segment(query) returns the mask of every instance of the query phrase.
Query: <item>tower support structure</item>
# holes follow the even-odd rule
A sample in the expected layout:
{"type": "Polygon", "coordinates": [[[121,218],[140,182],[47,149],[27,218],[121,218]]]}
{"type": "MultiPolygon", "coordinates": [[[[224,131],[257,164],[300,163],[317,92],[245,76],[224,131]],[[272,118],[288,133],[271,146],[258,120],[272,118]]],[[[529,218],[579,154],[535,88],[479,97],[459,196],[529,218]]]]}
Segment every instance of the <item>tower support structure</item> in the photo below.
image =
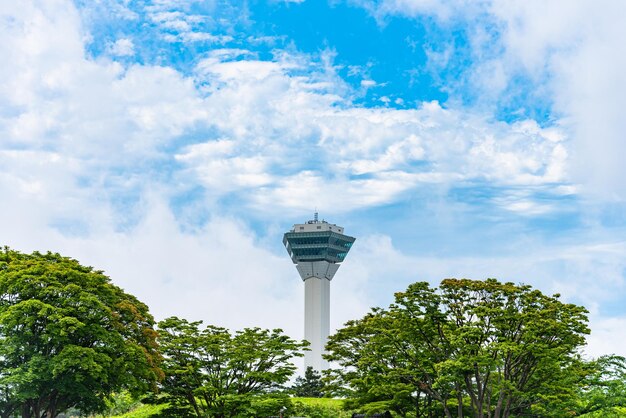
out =
{"type": "Polygon", "coordinates": [[[291,230],[284,235],[283,242],[305,285],[305,303],[304,334],[305,338],[310,344],[309,351],[305,353],[305,367],[311,367],[319,371],[329,368],[322,356],[330,331],[330,283],[354,242],[355,238],[343,234],[343,228],[325,221],[319,221],[316,213],[314,219],[303,224],[295,224],[291,230]]]}
{"type": "Polygon", "coordinates": [[[309,277],[304,281],[305,293],[305,310],[304,339],[310,342],[310,351],[305,352],[305,368],[310,366],[317,370],[324,370],[328,368],[328,362],[323,359],[324,347],[329,336],[330,326],[330,280],[323,278],[309,277]]]}

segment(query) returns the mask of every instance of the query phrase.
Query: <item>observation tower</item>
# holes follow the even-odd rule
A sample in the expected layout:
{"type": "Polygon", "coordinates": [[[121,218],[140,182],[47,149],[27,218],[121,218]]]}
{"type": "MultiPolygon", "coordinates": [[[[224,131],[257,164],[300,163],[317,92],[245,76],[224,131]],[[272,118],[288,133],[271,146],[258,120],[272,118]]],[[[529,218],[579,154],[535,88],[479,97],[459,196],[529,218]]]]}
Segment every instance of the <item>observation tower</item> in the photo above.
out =
{"type": "Polygon", "coordinates": [[[305,352],[305,369],[310,366],[314,369],[320,371],[328,368],[328,362],[321,357],[329,335],[330,323],[330,283],[338,269],[340,264],[345,258],[356,238],[342,234],[344,228],[319,219],[316,212],[313,219],[303,224],[295,224],[291,230],[284,234],[283,242],[305,285],[305,316],[304,335],[306,340],[310,342],[310,351],[305,352]]]}

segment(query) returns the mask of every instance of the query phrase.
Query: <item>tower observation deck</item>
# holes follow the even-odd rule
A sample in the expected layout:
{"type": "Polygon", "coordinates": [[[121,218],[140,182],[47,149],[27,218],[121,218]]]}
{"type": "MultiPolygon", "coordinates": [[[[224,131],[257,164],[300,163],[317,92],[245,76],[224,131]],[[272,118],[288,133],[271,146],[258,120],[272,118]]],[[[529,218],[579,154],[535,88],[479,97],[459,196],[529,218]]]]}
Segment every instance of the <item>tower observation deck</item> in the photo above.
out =
{"type": "Polygon", "coordinates": [[[330,322],[330,283],[338,269],[340,264],[345,258],[356,238],[343,234],[343,228],[325,221],[319,221],[316,213],[314,219],[302,224],[295,224],[291,230],[284,234],[283,242],[305,285],[305,339],[310,342],[310,351],[305,353],[305,367],[312,367],[317,370],[322,370],[328,367],[327,363],[322,357],[329,334],[330,322]]]}

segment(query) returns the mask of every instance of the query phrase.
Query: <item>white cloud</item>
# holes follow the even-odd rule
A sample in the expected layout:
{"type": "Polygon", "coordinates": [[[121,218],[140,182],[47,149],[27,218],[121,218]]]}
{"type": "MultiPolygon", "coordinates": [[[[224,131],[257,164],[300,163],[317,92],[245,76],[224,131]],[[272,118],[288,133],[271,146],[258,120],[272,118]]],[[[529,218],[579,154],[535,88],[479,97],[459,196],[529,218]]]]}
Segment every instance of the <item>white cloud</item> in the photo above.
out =
{"type": "Polygon", "coordinates": [[[366,79],[362,80],[361,81],[361,86],[367,88],[376,86],[377,84],[374,80],[366,79]]]}
{"type": "MultiPolygon", "coordinates": [[[[321,191],[335,191],[335,197],[319,197],[319,210],[338,212],[391,203],[407,191],[424,184],[482,180],[501,186],[557,188],[568,182],[566,166],[568,155],[561,130],[540,127],[531,120],[509,125],[458,109],[445,109],[436,102],[422,104],[418,109],[354,108],[344,94],[346,86],[337,78],[332,61],[332,51],[326,51],[320,62],[312,62],[307,56],[283,52],[271,61],[256,59],[248,50],[219,49],[198,64],[194,78],[186,78],[172,68],[134,65],[125,69],[114,62],[89,60],[84,55],[79,17],[71,7],[57,15],[53,9],[40,10],[26,3],[15,11],[4,11],[15,18],[26,19],[29,13],[38,17],[25,33],[14,25],[3,28],[3,56],[14,57],[15,65],[3,68],[3,86],[7,116],[0,127],[5,143],[27,143],[76,160],[75,178],[89,177],[91,186],[105,189],[98,192],[107,196],[109,186],[138,192],[159,179],[150,179],[152,165],[177,162],[185,166],[174,177],[204,186],[210,195],[219,196],[247,189],[243,202],[264,210],[300,210],[311,205],[307,197],[321,191]],[[179,137],[193,129],[218,132],[188,147],[176,145],[179,137]],[[226,145],[229,152],[214,153],[219,144],[226,145]],[[63,29],[48,37],[53,24],[63,29]]],[[[180,12],[158,11],[152,16],[159,23],[183,18],[180,12]]],[[[529,207],[519,201],[502,205],[516,211],[529,207]]]]}
{"type": "Polygon", "coordinates": [[[234,7],[228,3],[222,4],[215,2],[204,2],[196,0],[188,2],[168,1],[154,2],[144,8],[149,18],[160,29],[162,39],[168,42],[182,42],[186,43],[205,42],[216,44],[224,44],[234,40],[233,36],[221,32],[231,32],[230,27],[239,19],[246,19],[240,15],[228,15],[228,11],[234,7]],[[214,11],[201,15],[197,15],[190,12],[194,3],[202,3],[202,7],[214,11]],[[219,9],[224,15],[220,18],[215,9],[219,9]]]}
{"type": "Polygon", "coordinates": [[[185,153],[176,155],[176,159],[192,167],[191,172],[200,178],[204,185],[208,187],[212,192],[231,192],[240,188],[252,188],[264,186],[272,182],[274,178],[266,172],[269,166],[268,157],[260,156],[241,157],[235,141],[222,139],[220,140],[198,144],[188,147],[185,153]]]}
{"type": "MultiPolygon", "coordinates": [[[[237,144],[238,153],[224,173],[243,168],[243,172],[264,170],[269,176],[254,176],[252,183],[265,186],[248,193],[256,207],[274,210],[277,204],[285,209],[300,209],[309,203],[303,197],[324,190],[338,191],[338,197],[318,200],[319,210],[343,211],[391,202],[401,193],[422,183],[485,179],[495,184],[533,187],[567,182],[567,152],[563,144],[564,134],[556,128],[542,128],[532,121],[524,121],[511,125],[490,121],[485,117],[453,109],[444,109],[436,102],[423,104],[420,108],[408,110],[353,108],[337,97],[335,85],[322,70],[304,75],[300,71],[311,67],[299,57],[284,56],[279,61],[262,61],[254,59],[230,60],[236,56],[247,56],[246,51],[217,51],[198,65],[197,75],[208,82],[206,103],[220,131],[237,144]],[[281,178],[270,175],[281,171],[281,178]],[[371,178],[358,178],[367,173],[371,178]]],[[[215,178],[200,174],[208,165],[200,160],[184,159],[185,163],[209,185],[215,178]]]]}
{"type": "Polygon", "coordinates": [[[414,134],[412,134],[407,137],[390,144],[382,154],[381,152],[376,160],[357,160],[346,163],[346,169],[355,174],[360,174],[384,171],[413,162],[423,160],[425,156],[425,151],[422,144],[423,140],[414,134]]]}
{"type": "Polygon", "coordinates": [[[596,317],[592,316],[590,322],[590,327],[592,332],[587,338],[587,345],[584,350],[584,353],[593,358],[609,354],[617,354],[622,356],[626,356],[626,351],[624,348],[624,343],[626,340],[626,317],[596,317]]]}
{"type": "Polygon", "coordinates": [[[113,44],[110,45],[109,50],[110,53],[115,56],[133,56],[135,53],[133,41],[127,38],[117,39],[113,44]]]}
{"type": "MultiPolygon", "coordinates": [[[[244,50],[218,50],[197,66],[196,81],[202,82],[202,92],[198,92],[193,80],[164,67],[132,66],[126,70],[113,63],[96,63],[85,59],[81,45],[74,40],[52,38],[37,41],[58,49],[69,41],[76,45],[70,59],[41,64],[37,55],[31,55],[7,77],[7,84],[17,84],[29,98],[25,111],[3,125],[11,128],[9,139],[48,141],[51,131],[63,139],[55,142],[54,148],[93,159],[92,163],[107,172],[109,167],[132,166],[140,159],[142,165],[160,158],[172,158],[160,150],[187,130],[200,124],[216,127],[220,135],[230,138],[234,152],[220,157],[206,154],[201,159],[197,154],[200,146],[178,153],[178,161],[185,165],[189,174],[213,194],[233,193],[243,188],[264,187],[250,190],[247,201],[255,206],[274,210],[277,203],[285,209],[302,209],[302,196],[317,190],[340,190],[338,201],[322,198],[319,209],[342,211],[392,202],[404,192],[425,183],[439,182],[485,180],[497,185],[511,185],[531,188],[554,184],[556,188],[569,181],[566,167],[568,153],[563,143],[563,133],[553,128],[541,128],[529,121],[508,125],[455,109],[443,109],[438,103],[425,103],[420,108],[407,110],[352,108],[340,95],[345,86],[337,83],[330,51],[318,66],[299,55],[284,54],[274,61],[257,60],[244,50]],[[41,80],[38,85],[30,85],[21,79],[28,68],[39,68],[40,74],[33,74],[32,80],[41,80]],[[50,90],[54,91],[59,100],[41,99],[50,90]]],[[[157,12],[153,17],[158,21],[173,21],[185,15],[178,12],[157,12]]],[[[513,211],[531,208],[533,201],[502,204],[513,211]]],[[[76,15],[69,14],[69,26],[78,36],[80,26],[76,15]]],[[[48,23],[44,18],[41,23],[42,31],[48,23]]],[[[20,89],[14,89],[11,95],[18,96],[20,89]]]]}
{"type": "MultiPolygon", "coordinates": [[[[515,80],[521,76],[533,83],[530,100],[541,100],[551,102],[554,117],[559,118],[562,127],[572,139],[569,155],[571,180],[583,186],[579,189],[587,195],[610,201],[626,199],[625,167],[620,156],[626,152],[626,143],[623,139],[626,123],[620,112],[626,105],[626,47],[622,41],[626,36],[626,28],[623,24],[626,8],[623,3],[611,1],[590,2],[552,1],[547,3],[510,1],[446,2],[395,0],[385,0],[380,2],[356,1],[382,21],[389,15],[406,17],[435,16],[444,26],[461,22],[469,37],[473,61],[460,79],[470,81],[466,87],[474,91],[485,102],[507,100],[516,93],[515,80]]],[[[448,64],[452,44],[440,50],[432,51],[427,48],[431,66],[440,69],[448,64]]]]}
{"type": "Polygon", "coordinates": [[[192,42],[203,41],[213,43],[224,44],[233,41],[234,37],[227,35],[216,35],[206,32],[188,32],[181,35],[180,38],[183,42],[192,42]]]}
{"type": "Polygon", "coordinates": [[[502,55],[494,58],[506,70],[505,77],[512,77],[524,71],[545,87],[554,100],[555,109],[562,117],[573,138],[572,156],[574,179],[584,185],[584,192],[607,199],[626,199],[626,184],[622,180],[626,172],[619,156],[626,152],[626,145],[622,134],[626,126],[619,109],[626,105],[626,48],[621,40],[626,36],[626,29],[622,23],[626,9],[620,2],[601,2],[597,3],[560,1],[547,4],[508,2],[493,2],[489,10],[502,26],[501,41],[504,47],[502,55]]]}
{"type": "Polygon", "coordinates": [[[313,208],[317,208],[327,213],[343,213],[360,208],[384,204],[397,198],[400,194],[418,183],[421,176],[397,171],[381,173],[373,178],[365,179],[349,180],[345,178],[328,178],[312,171],[303,171],[295,175],[283,178],[272,188],[263,187],[252,193],[252,201],[256,208],[269,212],[271,207],[280,207],[292,213],[308,212],[313,208]]]}
{"type": "Polygon", "coordinates": [[[384,0],[380,1],[364,0],[353,0],[352,2],[361,6],[369,10],[378,20],[383,21],[389,15],[397,15],[395,14],[414,16],[425,14],[434,16],[444,21],[455,15],[457,8],[462,7],[466,8],[473,3],[465,0],[443,2],[435,0],[384,0]]]}

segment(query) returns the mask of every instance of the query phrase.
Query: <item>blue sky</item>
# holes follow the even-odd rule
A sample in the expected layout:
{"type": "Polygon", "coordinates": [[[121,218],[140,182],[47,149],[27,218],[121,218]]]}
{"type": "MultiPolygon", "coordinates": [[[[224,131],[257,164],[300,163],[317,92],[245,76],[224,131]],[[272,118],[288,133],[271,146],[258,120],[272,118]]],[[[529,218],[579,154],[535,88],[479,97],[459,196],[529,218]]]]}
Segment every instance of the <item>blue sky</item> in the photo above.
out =
{"type": "Polygon", "coordinates": [[[115,282],[145,301],[159,319],[173,314],[229,327],[249,326],[280,327],[296,337],[302,337],[302,285],[280,241],[292,224],[309,219],[317,208],[321,217],[343,226],[358,240],[332,284],[332,327],[364,314],[370,306],[385,306],[395,292],[420,279],[436,284],[445,277],[494,278],[527,283],[589,308],[592,331],[586,351],[590,355],[623,351],[626,338],[626,240],[626,169],[621,160],[625,153],[626,59],[623,22],[626,7],[618,2],[542,2],[393,0],[228,2],[224,1],[32,0],[0,6],[0,143],[0,227],[2,243],[24,251],[53,249],[105,270],[115,282]]]}

